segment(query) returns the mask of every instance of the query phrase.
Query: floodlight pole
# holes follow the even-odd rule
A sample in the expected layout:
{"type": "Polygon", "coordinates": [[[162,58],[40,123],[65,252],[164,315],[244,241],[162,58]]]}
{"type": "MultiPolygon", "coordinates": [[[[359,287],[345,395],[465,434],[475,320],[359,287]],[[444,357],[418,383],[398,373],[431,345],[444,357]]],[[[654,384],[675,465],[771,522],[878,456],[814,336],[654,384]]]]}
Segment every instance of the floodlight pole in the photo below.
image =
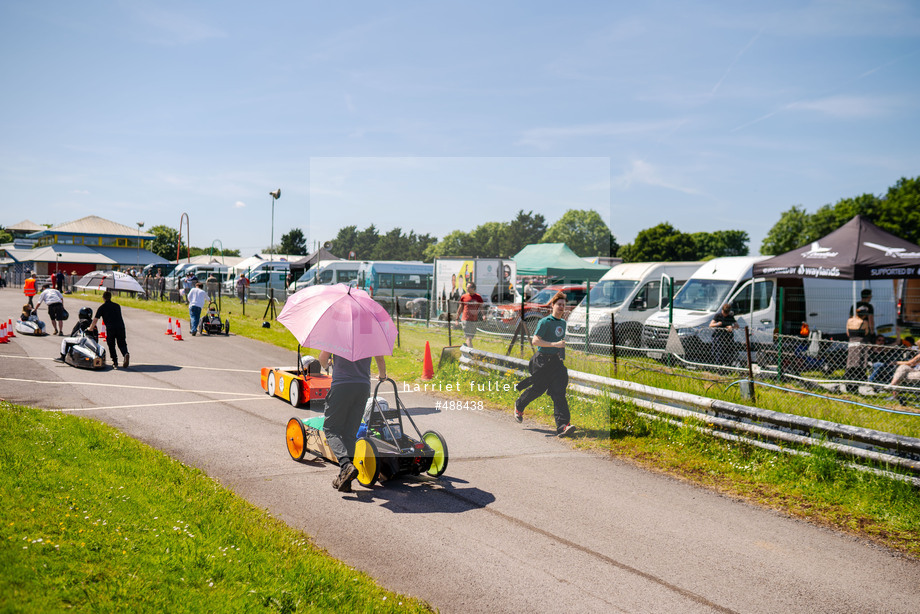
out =
{"type": "Polygon", "coordinates": [[[138,229],[137,244],[137,256],[136,265],[139,270],[139,252],[140,240],[139,236],[140,230],[146,224],[143,222],[137,222],[138,229]]]}
{"type": "Polygon", "coordinates": [[[271,239],[269,247],[269,250],[273,257],[274,254],[273,236],[274,226],[274,205],[276,200],[280,198],[281,191],[279,187],[276,191],[270,192],[270,196],[272,197],[271,232],[271,239]]]}

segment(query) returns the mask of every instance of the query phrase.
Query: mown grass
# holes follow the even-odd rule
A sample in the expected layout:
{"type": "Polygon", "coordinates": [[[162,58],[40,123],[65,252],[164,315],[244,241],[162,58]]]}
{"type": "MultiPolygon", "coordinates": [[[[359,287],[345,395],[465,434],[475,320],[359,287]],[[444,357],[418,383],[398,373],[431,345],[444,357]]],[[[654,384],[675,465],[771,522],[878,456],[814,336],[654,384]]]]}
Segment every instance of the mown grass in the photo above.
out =
{"type": "MultiPolygon", "coordinates": [[[[572,420],[580,428],[573,442],[577,447],[607,453],[651,470],[677,476],[702,486],[797,517],[869,538],[913,556],[920,556],[920,490],[908,483],[847,467],[843,459],[824,447],[799,448],[810,455],[802,456],[769,451],[749,444],[725,441],[697,430],[646,417],[633,405],[605,398],[586,399],[570,393],[569,398],[572,420]]],[[[463,396],[482,399],[488,408],[510,411],[517,394],[513,387],[518,377],[493,375],[488,378],[510,386],[510,391],[465,392],[463,396]]],[[[459,382],[464,391],[483,377],[459,369],[455,363],[437,372],[434,383],[459,382]]],[[[552,424],[552,402],[544,395],[527,408],[526,416],[552,424]]],[[[690,422],[691,426],[706,427],[705,422],[690,422]]]]}
{"type": "Polygon", "coordinates": [[[424,603],[382,589],[371,578],[336,561],[312,545],[307,537],[240,499],[204,475],[97,421],[0,402],[0,500],[4,501],[0,511],[0,612],[52,612],[70,609],[97,612],[431,612],[424,603]]]}
{"type": "MultiPolygon", "coordinates": [[[[570,394],[573,420],[581,429],[573,445],[618,456],[652,470],[674,475],[712,489],[798,517],[877,540],[887,546],[920,557],[920,489],[903,482],[846,467],[842,459],[824,448],[806,449],[810,456],[786,455],[743,444],[731,443],[690,429],[643,417],[635,406],[606,399],[589,401],[570,394]]],[[[622,361],[615,374],[608,359],[570,351],[565,362],[574,369],[731,401],[741,401],[736,388],[726,388],[730,378],[693,374],[689,377],[661,371],[663,366],[652,361],[622,361]]],[[[460,382],[467,391],[471,382],[481,382],[483,378],[457,369],[449,363],[438,369],[440,349],[448,344],[448,332],[442,327],[400,324],[400,345],[387,360],[389,374],[399,381],[420,382],[425,341],[430,341],[436,373],[434,383],[460,382]]],[[[917,433],[919,417],[890,415],[870,410],[841,410],[831,401],[808,402],[790,401],[790,393],[758,388],[757,406],[909,435],[917,433]]],[[[261,326],[265,303],[247,305],[245,318],[237,306],[224,305],[223,314],[231,318],[231,332],[295,350],[298,343],[276,322],[268,329],[261,326]]],[[[509,411],[517,395],[513,388],[517,378],[489,375],[488,380],[499,379],[512,386],[510,391],[464,392],[463,398],[482,399],[488,408],[509,411]]],[[[187,308],[178,305],[120,299],[121,303],[187,319],[187,308]]],[[[528,407],[528,415],[549,424],[552,419],[551,402],[544,396],[528,407]]],[[[478,348],[505,354],[510,340],[478,335],[474,344],[478,348]]],[[[462,340],[461,331],[453,330],[450,341],[457,346],[462,340]]],[[[517,344],[511,355],[521,355],[517,344]]],[[[459,394],[451,392],[450,398],[456,400],[459,394]]]]}

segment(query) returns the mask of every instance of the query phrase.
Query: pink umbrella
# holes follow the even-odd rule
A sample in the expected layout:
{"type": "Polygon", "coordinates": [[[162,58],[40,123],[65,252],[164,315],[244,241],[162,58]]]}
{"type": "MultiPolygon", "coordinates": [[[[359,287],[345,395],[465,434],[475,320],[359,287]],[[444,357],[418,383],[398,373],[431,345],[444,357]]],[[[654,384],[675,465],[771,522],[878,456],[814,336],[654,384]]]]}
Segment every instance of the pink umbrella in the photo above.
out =
{"type": "Polygon", "coordinates": [[[344,284],[312,286],[301,290],[289,297],[277,318],[295,337],[302,346],[327,351],[352,361],[373,356],[392,354],[397,333],[395,325],[387,311],[364,291],[352,288],[344,284]]]}

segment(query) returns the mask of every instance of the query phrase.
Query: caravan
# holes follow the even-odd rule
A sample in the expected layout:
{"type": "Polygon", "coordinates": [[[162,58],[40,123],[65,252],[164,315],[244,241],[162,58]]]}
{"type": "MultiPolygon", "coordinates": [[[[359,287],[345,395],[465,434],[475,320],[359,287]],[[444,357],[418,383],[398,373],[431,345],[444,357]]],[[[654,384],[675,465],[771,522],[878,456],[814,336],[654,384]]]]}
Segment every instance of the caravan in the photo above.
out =
{"type": "Polygon", "coordinates": [[[352,260],[321,260],[313,267],[306,271],[289,287],[288,291],[291,292],[314,285],[333,285],[339,283],[347,284],[357,279],[360,262],[352,260]]]}
{"type": "Polygon", "coordinates": [[[406,262],[396,261],[365,261],[360,264],[356,283],[357,287],[366,291],[376,300],[392,312],[395,301],[402,313],[408,310],[406,302],[418,298],[428,298],[433,271],[433,265],[417,261],[406,262]]]}
{"type": "Polygon", "coordinates": [[[601,278],[578,307],[571,312],[567,318],[566,344],[577,348],[584,347],[586,342],[608,345],[612,344],[611,327],[615,322],[616,344],[628,347],[640,347],[643,324],[648,317],[667,305],[669,290],[666,283],[662,287],[662,279],[665,275],[673,280],[673,292],[676,293],[703,262],[665,262],[660,263],[630,263],[616,265],[601,278]]]}

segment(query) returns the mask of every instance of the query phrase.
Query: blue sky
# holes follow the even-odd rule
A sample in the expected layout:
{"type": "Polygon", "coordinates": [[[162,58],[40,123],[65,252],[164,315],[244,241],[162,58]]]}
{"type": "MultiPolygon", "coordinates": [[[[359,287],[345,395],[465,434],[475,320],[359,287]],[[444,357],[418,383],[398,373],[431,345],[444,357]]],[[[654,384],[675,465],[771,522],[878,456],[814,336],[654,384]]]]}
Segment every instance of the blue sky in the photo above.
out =
{"type": "Polygon", "coordinates": [[[123,223],[178,226],[183,211],[190,216],[191,243],[204,248],[216,240],[247,255],[266,247],[272,238],[270,190],[283,189],[274,211],[274,241],[292,228],[302,228],[311,242],[329,239],[347,224],[443,235],[491,221],[508,221],[521,209],[542,213],[551,224],[570,208],[594,208],[602,214],[620,243],[630,243],[638,231],[665,221],[686,232],[740,229],[750,233],[753,254],[782,211],[799,204],[810,211],[844,197],[883,193],[901,177],[920,176],[920,4],[911,1],[723,2],[285,2],[66,2],[0,3],[0,225],[18,222],[58,223],[93,214],[123,223]]]}

